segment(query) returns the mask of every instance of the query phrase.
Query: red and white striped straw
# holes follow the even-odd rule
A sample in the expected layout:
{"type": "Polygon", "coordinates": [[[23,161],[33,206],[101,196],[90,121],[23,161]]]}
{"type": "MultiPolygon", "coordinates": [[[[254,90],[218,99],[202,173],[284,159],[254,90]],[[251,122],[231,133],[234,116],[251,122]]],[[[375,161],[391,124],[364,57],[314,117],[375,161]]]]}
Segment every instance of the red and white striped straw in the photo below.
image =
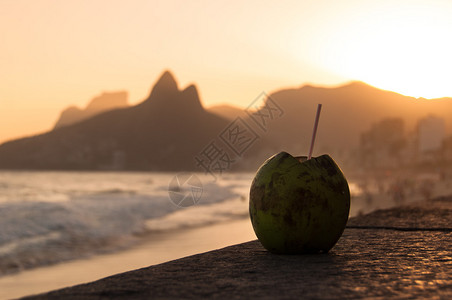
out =
{"type": "Polygon", "coordinates": [[[314,126],[313,131],[310,148],[308,158],[308,160],[312,158],[312,155],[315,141],[316,135],[317,130],[319,121],[322,104],[318,104],[316,116],[314,126]]]}

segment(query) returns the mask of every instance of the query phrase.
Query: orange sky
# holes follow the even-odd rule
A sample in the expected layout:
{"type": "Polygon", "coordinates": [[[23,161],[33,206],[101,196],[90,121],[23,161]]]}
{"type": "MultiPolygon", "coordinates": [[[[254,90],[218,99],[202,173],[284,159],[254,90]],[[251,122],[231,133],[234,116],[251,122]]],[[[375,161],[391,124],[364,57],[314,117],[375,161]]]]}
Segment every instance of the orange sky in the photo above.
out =
{"type": "Polygon", "coordinates": [[[380,0],[376,1],[356,0],[225,1],[65,0],[1,0],[0,5],[0,35],[2,42],[0,50],[0,141],[50,130],[62,109],[70,105],[85,106],[90,99],[104,91],[129,90],[129,102],[135,104],[146,98],[152,85],[164,69],[172,70],[182,86],[194,81],[198,86],[204,104],[227,103],[245,106],[264,90],[268,92],[281,87],[299,86],[303,84],[334,85],[354,79],[365,81],[372,85],[412,96],[429,98],[451,96],[452,44],[452,1],[380,0]]]}

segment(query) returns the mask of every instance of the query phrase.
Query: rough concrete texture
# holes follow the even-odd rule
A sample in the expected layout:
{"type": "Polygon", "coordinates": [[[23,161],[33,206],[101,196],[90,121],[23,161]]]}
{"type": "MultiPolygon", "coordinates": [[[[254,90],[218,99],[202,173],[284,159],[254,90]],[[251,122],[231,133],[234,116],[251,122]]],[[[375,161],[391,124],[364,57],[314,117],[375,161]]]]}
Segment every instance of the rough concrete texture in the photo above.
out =
{"type": "Polygon", "coordinates": [[[447,197],[441,197],[431,200],[412,204],[395,208],[375,211],[366,215],[353,218],[350,219],[347,224],[348,227],[360,227],[393,228],[409,230],[439,230],[450,231],[452,227],[452,196],[447,197]]]}
{"type": "Polygon", "coordinates": [[[328,254],[308,255],[274,255],[265,250],[258,241],[253,241],[106,278],[95,282],[64,289],[33,297],[27,299],[125,299],[174,298],[197,299],[201,298],[242,299],[262,298],[293,299],[343,299],[366,298],[386,299],[391,298],[414,299],[426,298],[443,299],[452,299],[452,230],[450,223],[452,216],[452,197],[421,204],[379,211],[349,220],[351,228],[347,228],[337,244],[328,254]]]}

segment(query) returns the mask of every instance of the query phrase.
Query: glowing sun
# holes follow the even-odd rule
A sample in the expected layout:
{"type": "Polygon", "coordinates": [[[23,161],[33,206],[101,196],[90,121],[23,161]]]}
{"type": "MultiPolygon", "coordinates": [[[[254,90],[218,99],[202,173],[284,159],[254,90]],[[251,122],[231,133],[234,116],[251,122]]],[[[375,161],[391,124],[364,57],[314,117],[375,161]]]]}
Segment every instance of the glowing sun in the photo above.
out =
{"type": "Polygon", "coordinates": [[[362,8],[347,18],[333,20],[334,24],[329,24],[329,30],[323,32],[323,44],[317,48],[317,63],[330,70],[345,77],[366,82],[377,87],[395,91],[409,96],[430,98],[450,96],[452,80],[452,39],[450,35],[452,31],[452,19],[450,15],[452,8],[451,2],[441,2],[443,6],[433,1],[420,1],[402,2],[392,1],[391,5],[367,6],[362,8]]]}

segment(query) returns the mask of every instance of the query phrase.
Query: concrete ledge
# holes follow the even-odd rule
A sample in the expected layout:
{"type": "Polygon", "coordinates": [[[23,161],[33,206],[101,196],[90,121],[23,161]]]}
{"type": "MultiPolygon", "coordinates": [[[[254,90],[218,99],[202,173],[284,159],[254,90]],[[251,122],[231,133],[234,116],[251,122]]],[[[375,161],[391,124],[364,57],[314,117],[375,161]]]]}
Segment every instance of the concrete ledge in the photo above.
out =
{"type": "Polygon", "coordinates": [[[118,299],[181,298],[188,299],[211,298],[246,299],[259,298],[295,299],[300,298],[313,299],[376,298],[433,298],[452,299],[452,236],[450,224],[452,217],[452,196],[427,203],[379,211],[363,216],[351,219],[349,223],[353,228],[347,228],[338,243],[328,254],[318,255],[275,255],[268,252],[257,241],[253,241],[113,276],[94,282],[27,298],[25,299],[118,299]],[[416,226],[411,225],[411,221],[416,221],[416,226]],[[380,228],[382,224],[389,228],[380,228]],[[416,229],[408,231],[402,228],[416,229]],[[449,230],[438,230],[434,228],[441,228],[449,230]]]}

